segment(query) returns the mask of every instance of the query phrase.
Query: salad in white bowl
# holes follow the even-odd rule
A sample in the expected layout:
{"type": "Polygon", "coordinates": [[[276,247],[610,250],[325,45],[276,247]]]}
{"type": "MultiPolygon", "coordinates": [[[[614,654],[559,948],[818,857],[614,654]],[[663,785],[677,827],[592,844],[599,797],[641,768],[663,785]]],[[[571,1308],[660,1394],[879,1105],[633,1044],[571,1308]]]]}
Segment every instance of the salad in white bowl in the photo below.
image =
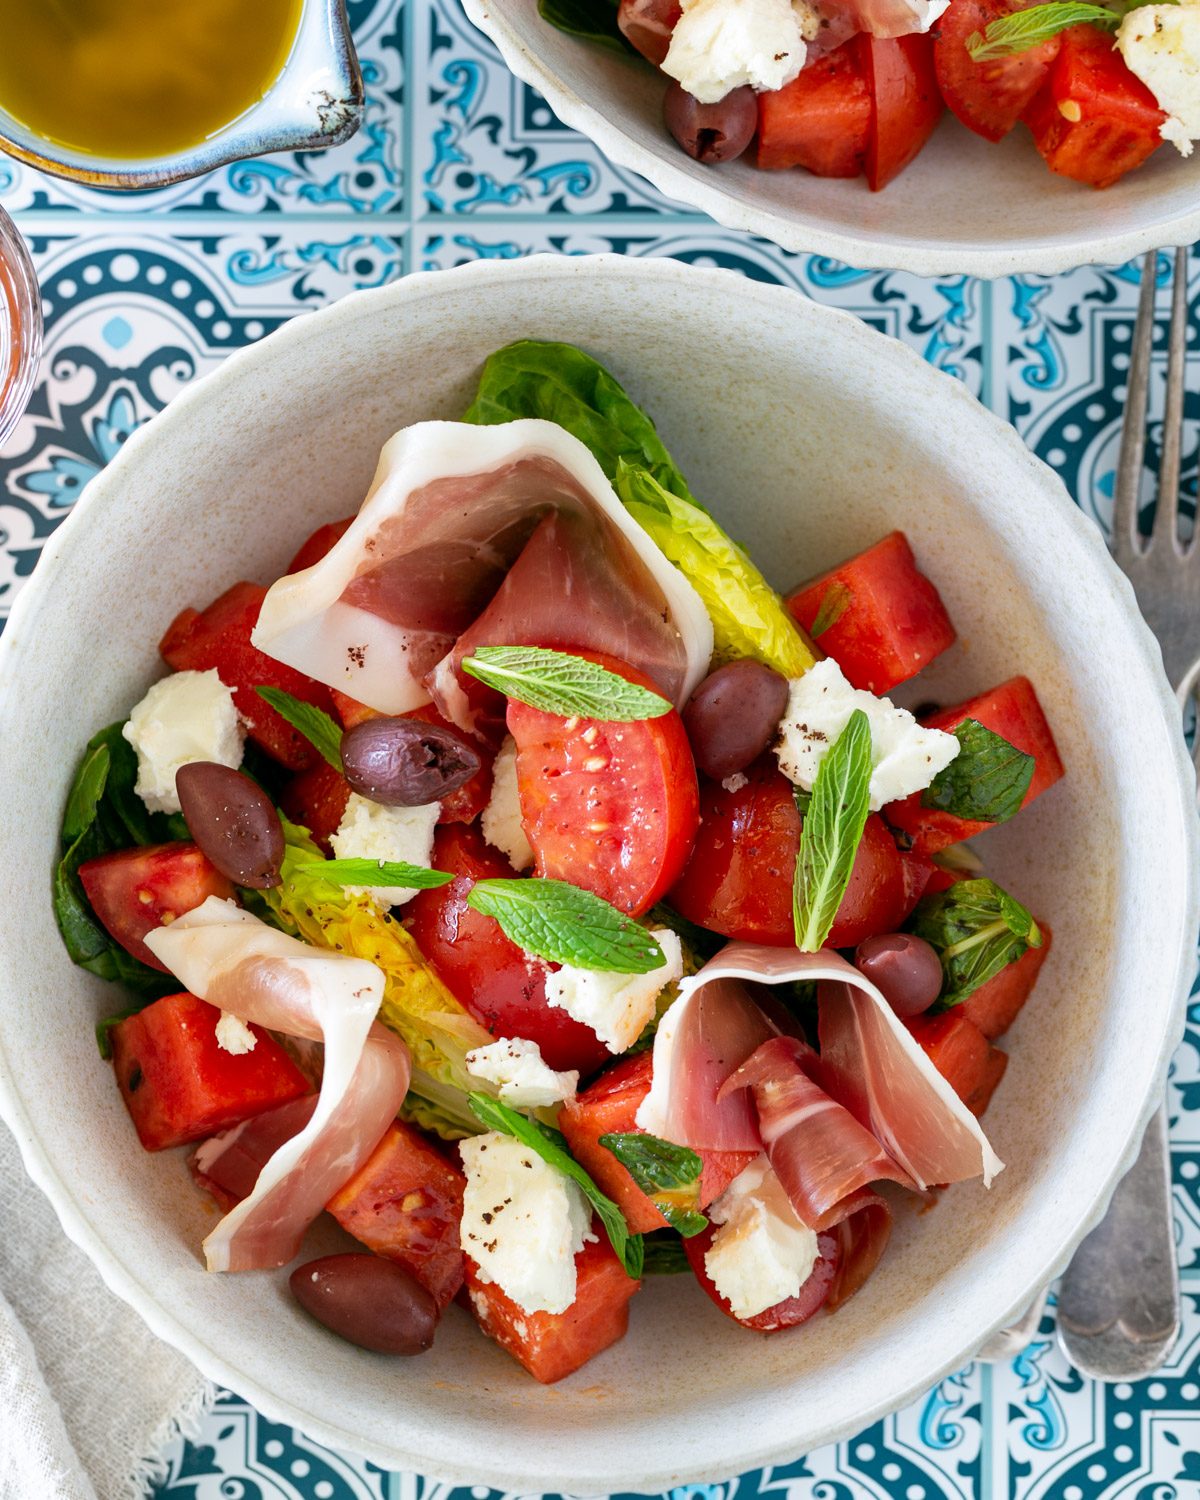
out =
{"type": "Polygon", "coordinates": [[[661,1274],[691,1276],[716,1309],[747,1329],[775,1334],[838,1311],[884,1258],[898,1198],[997,1175],[1003,1166],[980,1122],[1008,1061],[996,1044],[1028,1000],[1051,940],[1048,926],[991,877],[967,841],[1021,813],[1064,775],[1050,726],[1030,680],[980,681],[965,700],[900,708],[890,697],[953,644],[956,632],[936,587],[898,530],[782,597],[699,503],[644,412],[591,356],[567,344],[522,340],[491,355],[463,421],[418,422],[390,438],[357,515],[329,518],[274,580],[237,582],[160,624],[165,675],[81,749],[54,875],[54,912],[72,960],[114,984],[112,1012],[96,1031],[132,1120],[129,1150],[187,1148],[193,1184],[222,1210],[202,1243],[209,1271],[234,1274],[287,1266],[301,1306],[349,1342],[398,1356],[428,1350],[454,1301],[540,1382],[566,1377],[624,1334],[632,1296],[661,1274]],[[327,1214],[362,1248],[305,1260],[303,1238],[327,1214]]]}

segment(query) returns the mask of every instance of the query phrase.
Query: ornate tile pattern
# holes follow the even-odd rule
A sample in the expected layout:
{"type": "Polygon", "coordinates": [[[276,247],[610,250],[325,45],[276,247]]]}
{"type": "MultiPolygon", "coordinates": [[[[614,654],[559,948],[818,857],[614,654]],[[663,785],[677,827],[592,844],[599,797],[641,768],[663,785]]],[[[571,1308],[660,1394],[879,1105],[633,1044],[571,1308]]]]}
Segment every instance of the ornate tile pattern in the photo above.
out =
{"type": "MultiPolygon", "coordinates": [[[[349,0],[371,101],[363,133],[331,154],[286,156],[232,167],[196,183],[132,198],[73,188],[0,158],[0,201],[15,212],[34,249],[46,297],[47,353],[32,409],[0,454],[0,626],[46,539],[91,477],[180,388],[236,348],[349,290],[477,258],[607,250],[727,266],[753,278],[781,282],[865,319],[959,379],[1012,422],[1101,526],[1109,520],[1120,408],[1137,292],[1137,267],[1089,269],[1051,280],[1027,276],[996,284],[862,272],[729,233],[664,198],[559,123],[541,99],[511,77],[452,0],[349,0]]],[[[1197,1500],[1200,1495],[1200,986],[1170,1085],[1177,1236],[1188,1311],[1185,1335],[1161,1378],[1132,1387],[1097,1387],[1069,1368],[1054,1342],[1052,1308],[1036,1341],[1006,1367],[970,1366],[894,1417],[797,1463],[673,1493],[668,1500],[1197,1500]]],[[[175,1444],[157,1500],[502,1500],[497,1491],[463,1491],[322,1449],[224,1392],[196,1440],[175,1444]]],[[[1189,397],[1184,484],[1196,505],[1200,396],[1189,397]]],[[[1161,336],[1154,378],[1163,380],[1161,336]]]]}

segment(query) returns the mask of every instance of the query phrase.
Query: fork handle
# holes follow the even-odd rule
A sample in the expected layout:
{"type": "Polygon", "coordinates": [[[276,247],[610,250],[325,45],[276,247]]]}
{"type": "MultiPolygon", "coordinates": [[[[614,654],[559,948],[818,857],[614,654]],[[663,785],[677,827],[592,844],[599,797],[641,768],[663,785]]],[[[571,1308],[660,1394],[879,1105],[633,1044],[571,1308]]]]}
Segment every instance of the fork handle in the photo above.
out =
{"type": "Polygon", "coordinates": [[[1167,1123],[1165,1105],[1151,1118],[1136,1162],[1117,1187],[1104,1219],[1079,1246],[1061,1283],[1058,1298],[1058,1334],[1069,1360],[1083,1373],[1100,1380],[1131,1380],[1148,1374],[1161,1365],[1180,1333],[1180,1294],[1174,1239],[1167,1123]]]}

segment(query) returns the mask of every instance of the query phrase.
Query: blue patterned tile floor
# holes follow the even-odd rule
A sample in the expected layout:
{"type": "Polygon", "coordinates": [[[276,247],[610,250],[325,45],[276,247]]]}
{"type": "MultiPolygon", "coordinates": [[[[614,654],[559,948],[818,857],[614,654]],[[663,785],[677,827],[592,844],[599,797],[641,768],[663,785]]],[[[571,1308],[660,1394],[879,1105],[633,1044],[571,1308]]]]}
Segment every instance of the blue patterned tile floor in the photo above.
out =
{"type": "MultiPolygon", "coordinates": [[[[1107,526],[1138,278],[1134,265],[992,283],[859,271],[727,232],[665,198],[559,124],[542,100],[512,78],[452,0],[349,0],[371,101],[364,131],[338,150],[238,165],[186,186],[130,197],[66,186],[0,157],[0,197],[31,241],[45,295],[48,340],[32,410],[0,453],[0,625],[48,537],[91,477],[171,395],[237,347],[350,290],[479,258],[607,250],[726,266],[754,278],[784,283],[869,321],[967,384],[1053,466],[1087,514],[1107,526]]],[[[1007,1366],[972,1365],[893,1418],[793,1464],[675,1493],[678,1500],[1190,1500],[1200,1500],[1200,989],[1169,1087],[1178,1243],[1185,1295],[1186,1331],[1167,1369],[1141,1385],[1105,1387],[1080,1379],[1056,1348],[1051,1308],[1037,1340],[1007,1366]]],[[[196,1440],[175,1444],[156,1500],[500,1500],[489,1490],[458,1491],[412,1474],[386,1474],[356,1457],[327,1451],[261,1417],[235,1394],[223,1393],[196,1440]]],[[[1195,513],[1200,395],[1190,396],[1184,458],[1185,508],[1195,513]]],[[[1159,346],[1154,378],[1161,383],[1166,350],[1159,346]]],[[[1192,340],[1200,336],[1193,286],[1192,340]]]]}

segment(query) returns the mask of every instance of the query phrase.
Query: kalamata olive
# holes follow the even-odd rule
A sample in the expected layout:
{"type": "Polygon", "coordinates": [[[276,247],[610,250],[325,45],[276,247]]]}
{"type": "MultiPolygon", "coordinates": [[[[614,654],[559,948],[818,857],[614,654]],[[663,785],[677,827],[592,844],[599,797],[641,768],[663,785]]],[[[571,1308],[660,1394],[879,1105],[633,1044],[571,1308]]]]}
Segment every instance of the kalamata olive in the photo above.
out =
{"type": "Polygon", "coordinates": [[[935,1002],[942,988],[943,972],[937,952],[927,941],[912,934],[895,933],[869,937],[857,946],[854,960],[857,967],[882,993],[895,1013],[902,1018],[910,1018],[922,1014],[935,1002]]]}
{"type": "Polygon", "coordinates": [[[325,1256],[302,1265],[290,1274],[289,1285],[299,1304],[320,1323],[352,1344],[383,1354],[416,1355],[432,1347],[440,1313],[435,1299],[402,1265],[372,1254],[350,1252],[325,1256]]]}
{"type": "Polygon", "coordinates": [[[679,145],[693,158],[705,164],[715,164],[735,159],[743,153],[750,143],[757,127],[758,112],[755,91],[748,86],[737,87],[714,104],[702,104],[675,81],[671,81],[664,98],[663,110],[666,126],[679,145]]]}
{"type": "Polygon", "coordinates": [[[748,766],[770,744],[788,702],[788,680],[764,664],[746,658],[721,666],[700,683],[685,707],[682,715],[698,768],[711,779],[723,780],[748,766]]]}
{"type": "Polygon", "coordinates": [[[187,763],[176,772],[176,788],[185,820],[196,844],[217,870],[237,885],[259,889],[278,885],[285,844],[279,815],[268,797],[248,776],[217,762],[187,763]]]}
{"type": "Polygon", "coordinates": [[[341,747],[344,775],[353,790],[378,803],[396,806],[418,806],[437,801],[464,785],[481,767],[480,755],[465,737],[450,727],[404,717],[375,717],[360,722],[342,736],[341,747]]]}

